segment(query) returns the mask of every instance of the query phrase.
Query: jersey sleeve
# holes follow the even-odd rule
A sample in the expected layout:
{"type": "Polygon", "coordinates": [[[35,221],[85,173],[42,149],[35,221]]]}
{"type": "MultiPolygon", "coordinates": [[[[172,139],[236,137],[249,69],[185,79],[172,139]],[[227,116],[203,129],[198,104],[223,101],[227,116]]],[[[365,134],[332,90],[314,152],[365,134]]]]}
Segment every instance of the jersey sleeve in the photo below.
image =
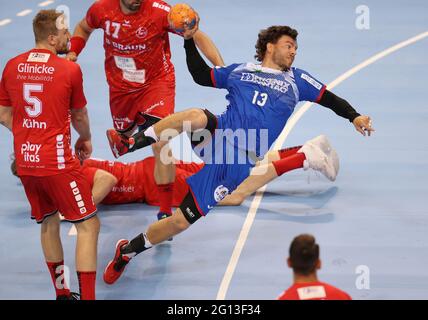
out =
{"type": "Polygon", "coordinates": [[[295,81],[299,91],[299,101],[303,101],[318,102],[321,98],[327,86],[317,80],[313,77],[307,72],[303,70],[295,68],[293,71],[294,73],[295,81]]]}
{"type": "Polygon", "coordinates": [[[227,89],[228,82],[229,76],[233,70],[234,70],[241,64],[234,64],[224,67],[217,67],[213,68],[211,72],[211,76],[213,83],[214,87],[218,88],[227,89]]]}
{"type": "Polygon", "coordinates": [[[81,70],[78,64],[72,63],[71,64],[71,82],[72,86],[71,101],[70,105],[72,109],[81,109],[85,107],[87,103],[84,93],[83,86],[83,78],[81,70]]]}
{"type": "Polygon", "coordinates": [[[102,1],[96,1],[88,10],[86,16],[86,21],[90,28],[95,29],[101,28],[102,18],[102,1]]]}
{"type": "Polygon", "coordinates": [[[12,106],[12,105],[8,91],[6,89],[6,75],[5,77],[6,72],[6,68],[5,68],[0,84],[0,105],[3,106],[12,106]]]}

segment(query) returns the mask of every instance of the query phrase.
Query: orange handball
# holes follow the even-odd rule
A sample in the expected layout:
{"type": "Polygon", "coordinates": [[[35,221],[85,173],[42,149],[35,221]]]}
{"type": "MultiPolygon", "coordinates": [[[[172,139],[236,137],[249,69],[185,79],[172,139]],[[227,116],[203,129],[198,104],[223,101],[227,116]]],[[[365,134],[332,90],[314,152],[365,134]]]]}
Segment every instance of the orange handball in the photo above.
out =
{"type": "Polygon", "coordinates": [[[169,22],[172,29],[180,33],[184,32],[184,27],[187,26],[190,30],[196,25],[197,15],[193,8],[187,4],[182,3],[172,6],[170,11],[168,17],[169,22]]]}

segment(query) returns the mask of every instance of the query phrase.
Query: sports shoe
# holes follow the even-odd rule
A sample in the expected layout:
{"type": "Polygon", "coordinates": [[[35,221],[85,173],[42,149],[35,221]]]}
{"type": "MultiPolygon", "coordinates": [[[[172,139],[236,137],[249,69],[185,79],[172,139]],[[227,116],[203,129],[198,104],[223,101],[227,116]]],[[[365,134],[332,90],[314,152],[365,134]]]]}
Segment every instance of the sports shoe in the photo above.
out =
{"type": "Polygon", "coordinates": [[[66,296],[68,295],[60,295],[56,297],[56,300],[80,300],[80,294],[74,292],[70,292],[70,295],[66,296]]]}
{"type": "Polygon", "coordinates": [[[112,284],[117,281],[119,277],[120,277],[131,258],[128,257],[121,254],[121,248],[129,243],[129,241],[124,239],[117,241],[115,254],[113,259],[109,262],[104,271],[103,277],[104,281],[108,284],[112,284]]]}
{"type": "Polygon", "coordinates": [[[109,143],[111,150],[115,158],[118,158],[123,155],[129,152],[129,150],[132,146],[133,144],[133,137],[129,138],[119,133],[114,129],[107,129],[106,133],[109,143]]]}
{"type": "Polygon", "coordinates": [[[335,181],[337,175],[339,170],[339,160],[338,156],[336,152],[332,147],[325,135],[320,135],[313,139],[308,141],[299,149],[298,153],[305,153],[306,159],[304,162],[304,170],[311,169],[321,172],[325,176],[331,181],[335,181]]]}
{"type": "MultiPolygon", "coordinates": [[[[157,214],[157,218],[159,221],[169,217],[172,215],[170,214],[162,212],[160,212],[157,214]]],[[[173,237],[172,237],[168,239],[168,241],[172,241],[173,239],[173,237]]]]}

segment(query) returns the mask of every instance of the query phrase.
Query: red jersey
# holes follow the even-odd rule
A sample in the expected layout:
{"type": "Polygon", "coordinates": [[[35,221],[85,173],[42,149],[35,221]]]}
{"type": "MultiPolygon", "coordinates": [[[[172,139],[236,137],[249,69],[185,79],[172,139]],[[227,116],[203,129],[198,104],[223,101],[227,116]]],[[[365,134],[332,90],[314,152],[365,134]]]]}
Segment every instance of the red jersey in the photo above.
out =
{"type": "Polygon", "coordinates": [[[174,69],[172,64],[168,32],[173,32],[169,27],[167,16],[170,10],[170,5],[162,1],[144,0],[138,12],[131,14],[124,14],[120,7],[120,0],[98,0],[89,9],[86,16],[86,20],[89,26],[94,29],[100,28],[104,29],[105,69],[107,80],[111,90],[116,91],[132,91],[147,86],[153,80],[167,78],[175,82],[174,69]]]}
{"type": "Polygon", "coordinates": [[[71,147],[71,135],[70,130],[71,108],[77,109],[86,107],[86,101],[83,90],[83,83],[81,70],[77,64],[58,57],[49,50],[34,49],[10,60],[4,70],[0,87],[0,105],[13,107],[13,123],[14,149],[16,160],[17,172],[19,176],[49,176],[79,168],[79,162],[73,154],[71,147]]]}
{"type": "Polygon", "coordinates": [[[294,284],[283,293],[277,300],[352,300],[352,298],[345,292],[337,288],[326,283],[320,282],[313,282],[309,283],[304,283],[294,284]]]}
{"type": "MultiPolygon", "coordinates": [[[[155,157],[149,157],[143,160],[128,164],[117,162],[104,160],[90,159],[84,161],[83,165],[84,169],[83,172],[92,186],[96,169],[101,169],[110,173],[118,179],[118,182],[109,194],[102,201],[103,204],[117,204],[137,202],[144,202],[150,205],[154,205],[158,206],[160,204],[154,175],[155,157]]],[[[176,177],[173,198],[173,206],[179,206],[188,191],[188,186],[185,179],[202,169],[203,164],[179,162],[176,166],[176,177]]]]}

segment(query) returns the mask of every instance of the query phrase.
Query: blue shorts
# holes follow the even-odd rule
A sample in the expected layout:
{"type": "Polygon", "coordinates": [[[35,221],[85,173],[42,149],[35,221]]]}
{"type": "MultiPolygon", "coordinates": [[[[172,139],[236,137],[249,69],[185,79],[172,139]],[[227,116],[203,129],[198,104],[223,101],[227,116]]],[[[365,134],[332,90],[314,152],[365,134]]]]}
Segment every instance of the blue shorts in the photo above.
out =
{"type": "MultiPolygon", "coordinates": [[[[229,194],[233,192],[249,175],[254,165],[248,158],[247,151],[239,148],[225,138],[220,139],[214,134],[210,141],[205,143],[202,153],[200,147],[195,147],[194,150],[201,158],[205,162],[205,166],[197,173],[186,180],[198,208],[201,214],[205,215],[215,206],[229,194]]],[[[218,122],[217,129],[222,129],[222,125],[218,116],[218,122]]]]}

